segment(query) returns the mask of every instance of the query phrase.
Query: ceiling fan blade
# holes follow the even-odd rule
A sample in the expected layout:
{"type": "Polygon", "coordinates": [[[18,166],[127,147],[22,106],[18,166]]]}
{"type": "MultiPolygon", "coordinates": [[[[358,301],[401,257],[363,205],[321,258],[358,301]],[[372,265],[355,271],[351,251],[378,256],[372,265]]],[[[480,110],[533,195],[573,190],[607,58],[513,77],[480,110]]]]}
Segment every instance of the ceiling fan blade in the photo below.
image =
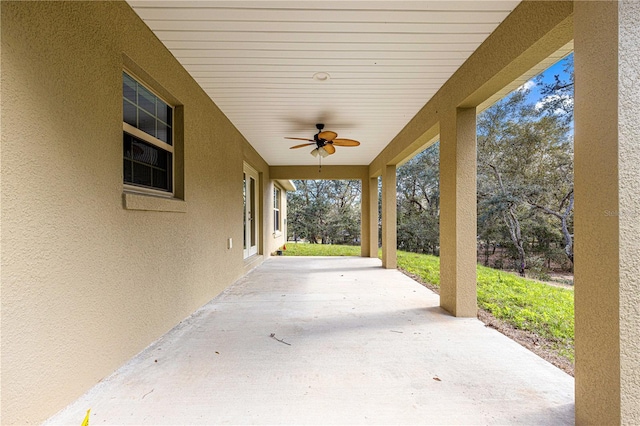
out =
{"type": "Polygon", "coordinates": [[[326,143],[323,148],[326,150],[329,155],[334,154],[336,150],[332,143],[326,143]]]}
{"type": "Polygon", "coordinates": [[[360,142],[354,140],[348,139],[334,139],[332,143],[336,146],[359,146],[360,142]]]}
{"type": "Polygon", "coordinates": [[[285,137],[285,139],[296,140],[301,140],[303,141],[316,142],[312,139],[304,138],[290,137],[285,137]]]}
{"type": "Polygon", "coordinates": [[[315,145],[315,142],[310,142],[312,143],[307,143],[294,146],[290,147],[290,149],[293,149],[300,148],[312,145],[315,145]]]}
{"type": "Polygon", "coordinates": [[[323,131],[318,134],[318,137],[327,141],[331,141],[335,139],[337,137],[337,133],[330,131],[323,131]]]}

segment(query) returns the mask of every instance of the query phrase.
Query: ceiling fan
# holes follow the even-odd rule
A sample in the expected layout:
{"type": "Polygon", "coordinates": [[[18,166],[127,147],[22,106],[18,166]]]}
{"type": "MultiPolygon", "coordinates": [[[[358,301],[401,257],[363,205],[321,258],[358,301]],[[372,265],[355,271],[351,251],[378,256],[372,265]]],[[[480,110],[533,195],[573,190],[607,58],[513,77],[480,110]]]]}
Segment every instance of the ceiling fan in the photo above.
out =
{"type": "Polygon", "coordinates": [[[335,153],[335,146],[344,146],[346,147],[359,146],[360,142],[350,139],[337,138],[337,133],[330,131],[323,131],[325,124],[319,123],[315,125],[319,132],[314,135],[314,139],[290,137],[285,137],[285,139],[299,140],[308,141],[308,143],[293,146],[289,149],[295,149],[315,145],[317,146],[310,152],[315,158],[319,155],[323,158],[335,153]]]}

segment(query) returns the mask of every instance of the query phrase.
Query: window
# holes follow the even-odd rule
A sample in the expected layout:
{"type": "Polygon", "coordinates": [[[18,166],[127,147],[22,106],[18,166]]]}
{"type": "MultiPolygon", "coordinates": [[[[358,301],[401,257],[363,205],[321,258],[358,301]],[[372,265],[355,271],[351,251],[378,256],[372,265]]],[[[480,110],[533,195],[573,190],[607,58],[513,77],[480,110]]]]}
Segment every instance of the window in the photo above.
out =
{"type": "Polygon", "coordinates": [[[275,186],[274,188],[273,204],[274,208],[274,232],[280,232],[281,228],[280,223],[281,223],[280,216],[280,204],[281,190],[275,186]]]}
{"type": "Polygon", "coordinates": [[[173,108],[158,97],[128,74],[123,71],[123,168],[124,184],[139,188],[144,188],[173,194],[174,187],[173,178],[174,157],[173,134],[173,108]]]}

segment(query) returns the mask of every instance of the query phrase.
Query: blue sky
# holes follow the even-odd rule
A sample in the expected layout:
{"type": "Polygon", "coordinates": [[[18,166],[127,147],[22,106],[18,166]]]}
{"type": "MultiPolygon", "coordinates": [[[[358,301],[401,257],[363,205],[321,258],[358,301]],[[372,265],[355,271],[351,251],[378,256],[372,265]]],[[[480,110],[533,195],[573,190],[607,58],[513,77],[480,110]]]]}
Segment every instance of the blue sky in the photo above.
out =
{"type": "MultiPolygon", "coordinates": [[[[554,75],[559,75],[561,80],[569,80],[569,75],[564,70],[565,60],[573,61],[573,52],[571,54],[557,62],[542,73],[543,77],[543,82],[547,83],[554,82],[554,75]]],[[[530,92],[528,97],[528,101],[532,103],[536,103],[541,101],[541,97],[538,84],[536,86],[536,78],[532,78],[526,85],[530,87],[530,92]]]]}

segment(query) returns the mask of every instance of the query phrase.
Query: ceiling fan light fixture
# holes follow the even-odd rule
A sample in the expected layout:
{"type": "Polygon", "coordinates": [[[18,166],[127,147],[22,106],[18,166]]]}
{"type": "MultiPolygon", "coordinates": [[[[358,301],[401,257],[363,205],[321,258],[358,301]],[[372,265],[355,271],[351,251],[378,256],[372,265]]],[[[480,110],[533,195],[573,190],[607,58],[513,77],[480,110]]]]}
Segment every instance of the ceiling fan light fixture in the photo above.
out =
{"type": "Polygon", "coordinates": [[[330,78],[330,74],[326,72],[318,72],[314,74],[312,78],[317,81],[323,82],[329,80],[330,78]]]}
{"type": "Polygon", "coordinates": [[[329,152],[326,151],[324,147],[320,147],[322,148],[318,148],[319,153],[321,157],[325,158],[330,155],[329,152]]]}
{"type": "Polygon", "coordinates": [[[312,156],[317,157],[319,154],[319,150],[320,149],[316,148],[312,150],[311,153],[312,156]]]}

